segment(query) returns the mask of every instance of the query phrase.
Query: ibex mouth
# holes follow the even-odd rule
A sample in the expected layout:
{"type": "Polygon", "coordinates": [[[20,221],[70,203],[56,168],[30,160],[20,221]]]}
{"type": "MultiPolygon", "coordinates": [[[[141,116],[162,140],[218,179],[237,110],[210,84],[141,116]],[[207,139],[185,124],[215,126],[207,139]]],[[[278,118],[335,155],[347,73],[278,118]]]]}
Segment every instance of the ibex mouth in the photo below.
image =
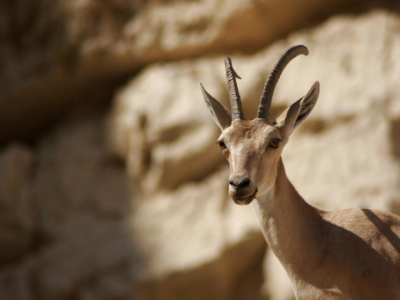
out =
{"type": "Polygon", "coordinates": [[[255,198],[258,191],[257,187],[254,192],[254,193],[249,196],[239,197],[232,197],[232,198],[236,204],[241,205],[247,205],[251,203],[255,198]]]}

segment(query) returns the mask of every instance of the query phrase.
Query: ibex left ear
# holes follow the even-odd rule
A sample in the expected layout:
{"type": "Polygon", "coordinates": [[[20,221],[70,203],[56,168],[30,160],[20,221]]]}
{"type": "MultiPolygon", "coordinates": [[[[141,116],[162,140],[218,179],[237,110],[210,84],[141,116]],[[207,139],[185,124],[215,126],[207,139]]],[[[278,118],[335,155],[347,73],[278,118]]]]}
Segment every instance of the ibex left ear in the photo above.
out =
{"type": "Polygon", "coordinates": [[[209,110],[216,124],[220,127],[221,131],[223,131],[223,130],[231,125],[231,114],[228,109],[224,107],[221,103],[211,96],[204,88],[202,84],[200,84],[203,96],[209,110]]]}
{"type": "Polygon", "coordinates": [[[319,93],[319,82],[317,81],[311,88],[305,96],[293,104],[279,116],[275,122],[278,129],[283,137],[289,137],[295,127],[296,127],[310,114],[314,107],[318,99],[319,93]]]}

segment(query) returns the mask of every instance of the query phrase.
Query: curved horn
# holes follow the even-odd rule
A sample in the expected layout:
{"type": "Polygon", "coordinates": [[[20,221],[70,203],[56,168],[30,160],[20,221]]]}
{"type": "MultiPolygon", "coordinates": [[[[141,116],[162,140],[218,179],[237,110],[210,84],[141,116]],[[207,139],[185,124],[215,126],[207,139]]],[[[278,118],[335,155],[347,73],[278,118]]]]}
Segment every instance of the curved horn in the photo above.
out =
{"type": "Polygon", "coordinates": [[[300,54],[306,55],[307,56],[309,52],[307,48],[302,45],[297,45],[299,46],[294,46],[288,49],[282,56],[278,62],[274,67],[271,73],[268,78],[263,91],[262,94],[258,111],[257,117],[269,120],[269,113],[271,105],[273,93],[276,85],[284,69],[290,61],[300,54]]]}
{"type": "Polygon", "coordinates": [[[229,95],[231,106],[232,121],[235,120],[244,119],[240,96],[235,78],[237,78],[241,79],[237,74],[233,68],[231,60],[228,56],[225,60],[226,77],[228,83],[229,95]]]}

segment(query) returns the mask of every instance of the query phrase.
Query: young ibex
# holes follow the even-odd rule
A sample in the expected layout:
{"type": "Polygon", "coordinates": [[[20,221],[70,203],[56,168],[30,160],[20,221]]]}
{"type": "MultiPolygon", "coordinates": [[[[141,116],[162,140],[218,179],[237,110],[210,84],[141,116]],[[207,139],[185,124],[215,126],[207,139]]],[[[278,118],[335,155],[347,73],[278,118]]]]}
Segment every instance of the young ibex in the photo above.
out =
{"type": "Polygon", "coordinates": [[[214,120],[222,131],[217,143],[230,164],[229,193],[236,204],[247,205],[253,201],[265,239],[282,264],[291,279],[297,299],[332,299],[387,300],[400,299],[400,218],[387,212],[365,209],[351,209],[335,212],[329,212],[311,206],[301,197],[287,178],[281,156],[292,132],[311,112],[317,101],[319,93],[319,82],[315,83],[306,95],[293,104],[274,121],[269,121],[269,113],[274,89],[284,68],[292,59],[301,54],[308,55],[307,47],[301,45],[290,48],[281,58],[275,66],[266,83],[261,99],[256,119],[246,120],[243,114],[240,97],[235,78],[240,78],[234,70],[230,58],[225,59],[225,63],[232,113],[209,94],[201,87],[205,101],[214,120]]]}

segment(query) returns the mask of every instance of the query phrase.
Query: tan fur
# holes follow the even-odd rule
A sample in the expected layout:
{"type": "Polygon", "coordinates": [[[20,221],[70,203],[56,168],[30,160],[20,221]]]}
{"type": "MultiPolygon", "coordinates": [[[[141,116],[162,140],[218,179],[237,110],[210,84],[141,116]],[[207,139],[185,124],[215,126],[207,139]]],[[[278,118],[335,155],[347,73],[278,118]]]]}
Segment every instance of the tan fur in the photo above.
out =
{"type": "MultiPolygon", "coordinates": [[[[318,209],[306,203],[287,178],[281,156],[284,143],[277,149],[267,149],[270,140],[277,137],[287,141],[287,137],[281,136],[279,129],[262,119],[234,121],[221,135],[220,139],[226,143],[227,149],[223,151],[231,165],[231,174],[242,174],[251,178],[252,185],[249,195],[257,187],[258,191],[254,204],[260,221],[263,233],[269,245],[285,268],[293,283],[297,299],[400,299],[400,218],[389,213],[372,210],[350,209],[337,212],[329,212],[318,209]]],[[[238,204],[249,204],[248,200],[238,204]]],[[[230,191],[231,196],[236,197],[235,193],[230,191]]]]}
{"type": "Polygon", "coordinates": [[[233,121],[228,110],[202,88],[204,99],[211,114],[222,131],[219,141],[223,153],[230,165],[229,194],[237,204],[246,205],[254,201],[255,208],[260,221],[263,233],[269,245],[284,267],[292,281],[297,300],[337,300],[391,300],[400,299],[400,218],[392,214],[380,211],[364,209],[352,209],[336,212],[329,212],[318,209],[306,203],[294,188],[287,178],[281,156],[282,151],[287,143],[292,132],[311,112],[317,102],[319,94],[319,82],[315,83],[306,95],[292,105],[275,121],[270,123],[268,119],[269,113],[270,102],[276,82],[287,63],[299,54],[308,54],[308,49],[300,45],[291,48],[283,55],[268,79],[263,96],[266,100],[260,104],[258,118],[253,120],[244,120],[240,111],[240,98],[232,71],[227,76],[237,117],[233,121]]]}

